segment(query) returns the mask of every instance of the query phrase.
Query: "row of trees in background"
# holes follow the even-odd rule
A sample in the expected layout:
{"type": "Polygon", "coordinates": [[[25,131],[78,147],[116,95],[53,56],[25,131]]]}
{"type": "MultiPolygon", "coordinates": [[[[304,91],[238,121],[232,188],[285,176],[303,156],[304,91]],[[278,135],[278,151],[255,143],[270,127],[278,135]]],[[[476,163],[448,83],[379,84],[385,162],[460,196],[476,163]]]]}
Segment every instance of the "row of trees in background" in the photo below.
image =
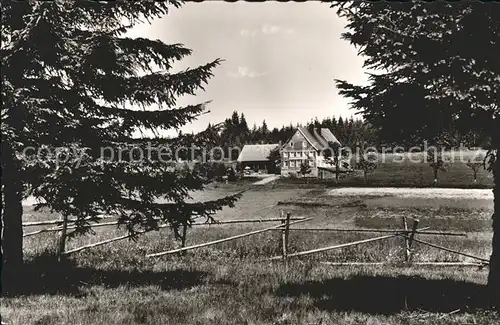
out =
{"type": "MultiPolygon", "coordinates": [[[[440,148],[459,148],[461,145],[465,147],[489,147],[489,141],[487,135],[481,128],[469,129],[461,131],[457,128],[450,127],[432,136],[420,136],[423,131],[402,134],[400,129],[396,135],[394,128],[391,129],[393,133],[389,138],[386,133],[390,131],[383,125],[376,127],[369,121],[373,118],[366,120],[358,118],[328,117],[321,120],[315,118],[303,123],[284,125],[279,128],[269,128],[264,119],[259,126],[255,123],[250,128],[244,114],[234,111],[230,117],[225,119],[219,132],[214,135],[214,141],[224,148],[240,148],[247,144],[283,143],[289,139],[298,127],[318,127],[330,129],[343,146],[351,148],[363,147],[369,145],[377,148],[393,146],[400,146],[408,148],[417,145],[422,144],[424,140],[440,148]]],[[[226,149],[225,157],[237,158],[237,152],[230,153],[226,149]]],[[[343,94],[347,94],[344,85],[339,84],[343,94]]]]}
{"type": "MultiPolygon", "coordinates": [[[[327,117],[320,121],[316,118],[304,123],[299,123],[295,125],[290,124],[279,128],[275,127],[270,129],[264,119],[260,125],[254,124],[250,129],[244,114],[234,111],[231,116],[224,121],[221,130],[217,135],[217,141],[223,148],[236,147],[240,148],[246,144],[282,143],[288,140],[293,134],[298,127],[316,127],[329,128],[344,146],[354,147],[360,143],[377,143],[374,129],[367,123],[360,119],[336,117],[327,117]]],[[[235,158],[233,154],[230,158],[235,158]]]]}

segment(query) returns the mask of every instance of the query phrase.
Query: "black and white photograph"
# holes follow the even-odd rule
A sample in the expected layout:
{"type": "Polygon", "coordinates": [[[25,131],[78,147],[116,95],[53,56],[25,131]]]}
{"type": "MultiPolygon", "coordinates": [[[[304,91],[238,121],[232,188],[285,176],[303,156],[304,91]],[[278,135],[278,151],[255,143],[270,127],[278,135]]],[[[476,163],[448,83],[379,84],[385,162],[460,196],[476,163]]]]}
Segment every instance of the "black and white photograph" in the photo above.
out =
{"type": "Polygon", "coordinates": [[[500,325],[500,32],[500,1],[185,1],[1,0],[1,282],[0,315],[2,325],[476,325],[500,325]]]}

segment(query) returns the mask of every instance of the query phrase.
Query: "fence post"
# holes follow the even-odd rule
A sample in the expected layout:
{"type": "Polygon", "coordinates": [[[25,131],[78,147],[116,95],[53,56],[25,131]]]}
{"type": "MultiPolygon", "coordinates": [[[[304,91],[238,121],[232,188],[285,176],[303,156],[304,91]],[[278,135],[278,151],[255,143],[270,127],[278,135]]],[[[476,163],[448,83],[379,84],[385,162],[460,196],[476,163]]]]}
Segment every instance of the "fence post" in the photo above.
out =
{"type": "Polygon", "coordinates": [[[289,230],[291,214],[290,212],[287,212],[286,217],[287,218],[283,220],[282,223],[284,223],[284,229],[282,233],[282,241],[283,255],[283,259],[285,262],[286,263],[288,252],[288,246],[289,230]]]}
{"type": "Polygon", "coordinates": [[[403,223],[403,227],[405,231],[404,237],[404,242],[405,258],[405,262],[407,262],[408,264],[410,257],[410,250],[408,232],[408,227],[407,220],[406,216],[403,216],[402,219],[403,223]]]}
{"type": "Polygon", "coordinates": [[[281,229],[281,245],[283,258],[287,257],[286,256],[285,233],[286,224],[286,220],[284,217],[284,215],[283,210],[280,210],[280,213],[281,223],[283,227],[281,227],[282,231],[281,229]]]}
{"type": "MultiPolygon", "coordinates": [[[[184,248],[186,244],[187,227],[187,223],[183,223],[182,235],[181,240],[181,248],[184,248]]],[[[179,252],[180,257],[181,256],[185,254],[185,251],[183,251],[179,252]]]]}
{"type": "Polygon", "coordinates": [[[412,227],[412,230],[408,240],[408,248],[410,253],[409,258],[407,262],[410,263],[411,263],[412,258],[413,254],[412,249],[413,240],[416,234],[417,229],[419,221],[418,219],[414,219],[412,227]]]}
{"type": "Polygon", "coordinates": [[[58,248],[57,255],[58,261],[61,262],[65,252],[67,235],[68,221],[68,216],[64,214],[63,214],[62,218],[62,222],[60,235],[58,248]]]}

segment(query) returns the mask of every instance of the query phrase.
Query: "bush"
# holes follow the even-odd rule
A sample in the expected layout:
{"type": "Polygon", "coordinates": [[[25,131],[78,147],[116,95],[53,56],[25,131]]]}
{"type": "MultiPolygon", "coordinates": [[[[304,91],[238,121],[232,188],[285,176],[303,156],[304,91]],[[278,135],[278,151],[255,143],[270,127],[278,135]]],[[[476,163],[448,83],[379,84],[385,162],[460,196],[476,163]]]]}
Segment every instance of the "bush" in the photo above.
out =
{"type": "Polygon", "coordinates": [[[300,173],[304,178],[307,174],[311,173],[311,169],[308,163],[306,162],[302,162],[300,166],[300,173]]]}

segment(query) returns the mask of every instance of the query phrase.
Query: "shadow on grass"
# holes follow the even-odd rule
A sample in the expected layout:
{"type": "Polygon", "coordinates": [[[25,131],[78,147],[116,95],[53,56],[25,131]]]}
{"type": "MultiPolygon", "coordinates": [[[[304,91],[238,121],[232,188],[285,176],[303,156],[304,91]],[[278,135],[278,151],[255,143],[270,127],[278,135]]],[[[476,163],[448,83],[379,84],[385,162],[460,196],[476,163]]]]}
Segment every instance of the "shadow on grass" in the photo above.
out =
{"type": "Polygon", "coordinates": [[[2,282],[2,296],[7,297],[26,295],[58,294],[76,296],[81,296],[85,295],[84,287],[92,285],[99,285],[109,288],[114,288],[124,285],[135,287],[151,285],[158,286],[163,290],[181,290],[202,284],[208,273],[199,271],[173,270],[156,272],[150,271],[111,269],[107,270],[88,267],[80,267],[70,260],[58,262],[53,254],[43,254],[30,261],[26,262],[22,270],[16,270],[16,274],[7,281],[4,275],[2,282]]]}
{"type": "Polygon", "coordinates": [[[406,277],[358,276],[348,279],[333,279],[317,282],[283,284],[277,291],[277,295],[287,297],[309,296],[314,299],[316,307],[324,310],[349,311],[356,311],[377,314],[391,314],[400,312],[404,310],[425,310],[431,312],[450,312],[458,309],[462,311],[487,308],[486,287],[478,284],[448,280],[432,280],[419,277],[406,277]]]}

